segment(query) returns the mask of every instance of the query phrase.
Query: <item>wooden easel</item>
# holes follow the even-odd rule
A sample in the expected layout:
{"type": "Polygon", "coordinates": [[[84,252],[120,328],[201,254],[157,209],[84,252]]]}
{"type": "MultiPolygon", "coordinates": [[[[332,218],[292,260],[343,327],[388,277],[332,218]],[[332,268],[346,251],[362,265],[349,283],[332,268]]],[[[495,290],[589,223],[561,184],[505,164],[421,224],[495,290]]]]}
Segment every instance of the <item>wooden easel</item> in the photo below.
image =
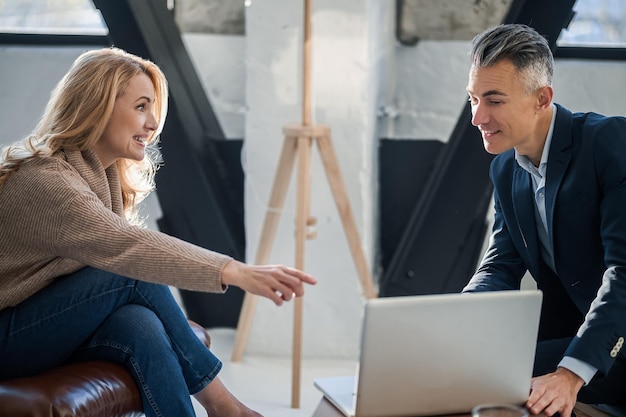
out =
{"type": "MultiPolygon", "coordinates": [[[[295,250],[295,268],[305,270],[305,241],[316,237],[314,227],[317,220],[310,216],[311,148],[314,141],[317,145],[327,177],[342,223],[365,297],[369,299],[377,296],[369,269],[361,246],[360,239],[332,142],[328,125],[311,125],[310,108],[311,0],[305,0],[304,15],[303,76],[303,90],[302,123],[283,126],[284,139],[263,225],[254,264],[266,264],[269,258],[294,166],[296,157],[298,161],[297,180],[295,250]]],[[[301,355],[302,351],[302,323],[303,303],[302,298],[295,298],[294,305],[292,363],[292,387],[291,408],[300,408],[301,355]]],[[[231,360],[235,362],[241,361],[250,331],[258,299],[255,295],[246,292],[240,314],[231,360]]]]}

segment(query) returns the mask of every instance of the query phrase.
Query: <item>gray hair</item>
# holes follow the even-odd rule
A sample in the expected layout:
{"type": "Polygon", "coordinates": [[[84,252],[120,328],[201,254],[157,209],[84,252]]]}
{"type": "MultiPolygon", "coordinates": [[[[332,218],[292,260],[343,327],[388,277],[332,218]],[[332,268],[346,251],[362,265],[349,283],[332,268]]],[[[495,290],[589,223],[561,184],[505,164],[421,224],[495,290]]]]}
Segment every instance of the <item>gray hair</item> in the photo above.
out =
{"type": "Polygon", "coordinates": [[[523,78],[526,90],[529,94],[542,87],[551,85],[554,69],[554,59],[547,40],[532,28],[521,24],[505,24],[487,30],[474,37],[471,44],[470,57],[473,68],[482,68],[491,66],[503,60],[510,60],[523,78]]]}

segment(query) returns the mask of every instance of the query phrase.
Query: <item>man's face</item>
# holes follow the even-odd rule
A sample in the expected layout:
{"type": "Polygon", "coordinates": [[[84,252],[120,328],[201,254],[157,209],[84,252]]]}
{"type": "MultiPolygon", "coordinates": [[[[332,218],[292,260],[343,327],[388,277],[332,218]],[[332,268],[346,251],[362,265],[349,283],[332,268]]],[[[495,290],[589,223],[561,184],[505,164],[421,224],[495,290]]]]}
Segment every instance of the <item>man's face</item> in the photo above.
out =
{"type": "Polygon", "coordinates": [[[546,132],[540,132],[538,112],[540,106],[539,99],[541,91],[530,94],[525,90],[522,76],[510,60],[502,60],[491,66],[483,68],[472,67],[469,74],[469,82],[467,87],[472,113],[472,124],[478,128],[482,134],[484,149],[491,154],[499,154],[513,148],[523,155],[531,156],[539,152],[540,157],[546,132]]]}

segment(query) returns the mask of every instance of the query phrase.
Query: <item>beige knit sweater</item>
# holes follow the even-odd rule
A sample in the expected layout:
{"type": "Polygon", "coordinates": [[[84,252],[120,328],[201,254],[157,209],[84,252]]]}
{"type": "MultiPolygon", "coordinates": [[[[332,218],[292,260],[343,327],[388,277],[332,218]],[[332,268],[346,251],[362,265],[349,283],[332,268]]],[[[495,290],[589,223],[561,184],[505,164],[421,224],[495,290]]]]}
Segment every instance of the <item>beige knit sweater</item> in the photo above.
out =
{"type": "Polygon", "coordinates": [[[48,285],[56,278],[76,271],[88,265],[139,280],[171,285],[185,289],[212,292],[224,292],[220,279],[222,269],[232,258],[193,245],[162,233],[129,224],[123,217],[121,193],[115,164],[105,170],[93,151],[64,151],[55,156],[27,162],[11,175],[0,189],[0,310],[14,306],[48,285]]]}

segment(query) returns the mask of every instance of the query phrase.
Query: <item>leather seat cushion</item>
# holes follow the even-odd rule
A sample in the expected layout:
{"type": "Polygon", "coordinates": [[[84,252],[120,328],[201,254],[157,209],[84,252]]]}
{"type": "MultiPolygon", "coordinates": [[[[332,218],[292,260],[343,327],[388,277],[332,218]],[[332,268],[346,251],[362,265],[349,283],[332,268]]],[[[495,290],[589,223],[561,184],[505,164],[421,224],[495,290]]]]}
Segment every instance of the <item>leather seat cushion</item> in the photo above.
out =
{"type": "Polygon", "coordinates": [[[132,376],[124,367],[113,363],[96,361],[64,365],[53,369],[37,376],[10,380],[0,383],[0,415],[16,417],[51,417],[82,416],[87,417],[142,416],[141,398],[132,376]]]}

